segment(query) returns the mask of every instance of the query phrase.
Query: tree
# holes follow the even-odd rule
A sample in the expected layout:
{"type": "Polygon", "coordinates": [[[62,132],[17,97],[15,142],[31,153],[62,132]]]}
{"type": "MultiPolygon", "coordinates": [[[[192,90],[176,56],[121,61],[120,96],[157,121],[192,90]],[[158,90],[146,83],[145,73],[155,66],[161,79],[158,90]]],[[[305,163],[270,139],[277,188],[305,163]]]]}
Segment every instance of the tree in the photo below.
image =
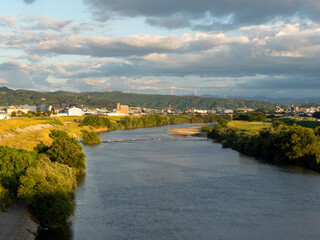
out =
{"type": "Polygon", "coordinates": [[[318,111],[312,114],[314,115],[311,115],[315,118],[320,119],[320,111],[318,111]]]}
{"type": "Polygon", "coordinates": [[[75,169],[77,174],[83,173],[86,167],[85,160],[85,155],[82,151],[82,148],[80,144],[65,138],[58,138],[53,141],[52,145],[48,151],[47,150],[47,155],[48,155],[51,161],[63,164],[65,164],[75,169]]]}
{"type": "Polygon", "coordinates": [[[3,146],[0,146],[0,179],[3,186],[13,193],[16,193],[18,187],[20,183],[19,179],[25,172],[27,168],[35,164],[38,160],[38,156],[35,152],[31,152],[24,150],[19,150],[3,146]]]}
{"type": "Polygon", "coordinates": [[[75,171],[71,168],[65,165],[51,162],[45,155],[41,155],[41,160],[34,166],[28,168],[25,175],[20,177],[21,183],[18,193],[18,197],[26,199],[30,211],[37,219],[42,227],[46,227],[53,228],[65,224],[69,217],[74,211],[75,207],[74,196],[74,190],[76,187],[76,182],[75,171]]]}
{"type": "Polygon", "coordinates": [[[223,127],[227,127],[229,121],[225,119],[221,119],[218,121],[220,126],[223,127]]]}
{"type": "Polygon", "coordinates": [[[101,143],[101,141],[97,133],[93,132],[85,131],[83,131],[82,143],[88,145],[97,144],[101,143]]]}

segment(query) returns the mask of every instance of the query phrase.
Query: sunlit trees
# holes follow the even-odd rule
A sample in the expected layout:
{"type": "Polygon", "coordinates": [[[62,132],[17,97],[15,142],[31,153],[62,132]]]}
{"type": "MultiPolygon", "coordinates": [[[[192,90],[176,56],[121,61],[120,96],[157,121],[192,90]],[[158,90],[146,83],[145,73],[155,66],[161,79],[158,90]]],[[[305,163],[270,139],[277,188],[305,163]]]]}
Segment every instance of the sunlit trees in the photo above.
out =
{"type": "Polygon", "coordinates": [[[50,148],[46,153],[49,157],[51,161],[56,162],[67,165],[75,169],[77,174],[84,172],[86,167],[85,160],[85,155],[82,150],[82,147],[77,140],[73,138],[68,136],[65,132],[59,131],[53,131],[50,135],[54,140],[50,148]]]}
{"type": "Polygon", "coordinates": [[[56,227],[65,223],[74,210],[74,194],[73,192],[76,187],[76,182],[75,171],[71,168],[65,165],[51,162],[45,155],[42,155],[42,159],[34,166],[28,168],[25,175],[21,176],[21,184],[18,191],[18,196],[27,200],[30,211],[38,220],[41,226],[46,227],[56,227]]]}
{"type": "Polygon", "coordinates": [[[101,141],[99,137],[96,132],[83,131],[82,142],[82,143],[86,145],[99,144],[101,141]]]}

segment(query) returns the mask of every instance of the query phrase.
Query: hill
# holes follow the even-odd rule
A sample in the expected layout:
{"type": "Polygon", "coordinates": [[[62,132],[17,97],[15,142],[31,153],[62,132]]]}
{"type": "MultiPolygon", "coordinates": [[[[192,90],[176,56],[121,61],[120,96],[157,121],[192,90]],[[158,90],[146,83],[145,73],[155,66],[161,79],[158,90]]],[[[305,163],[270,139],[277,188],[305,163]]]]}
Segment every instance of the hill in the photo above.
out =
{"type": "Polygon", "coordinates": [[[262,101],[253,100],[235,99],[207,98],[195,96],[179,96],[165,95],[143,94],[138,94],[118,92],[86,92],[78,93],[61,91],[55,92],[49,92],[45,93],[27,90],[14,90],[4,87],[0,87],[0,105],[4,106],[11,105],[20,105],[24,104],[35,105],[40,105],[42,104],[47,105],[56,103],[75,104],[77,103],[85,106],[115,108],[116,102],[120,102],[123,104],[127,104],[131,106],[137,106],[155,108],[162,108],[171,106],[172,108],[185,110],[190,108],[203,109],[212,109],[223,108],[228,109],[245,108],[251,108],[256,109],[265,107],[274,107],[275,103],[266,103],[262,101]]]}

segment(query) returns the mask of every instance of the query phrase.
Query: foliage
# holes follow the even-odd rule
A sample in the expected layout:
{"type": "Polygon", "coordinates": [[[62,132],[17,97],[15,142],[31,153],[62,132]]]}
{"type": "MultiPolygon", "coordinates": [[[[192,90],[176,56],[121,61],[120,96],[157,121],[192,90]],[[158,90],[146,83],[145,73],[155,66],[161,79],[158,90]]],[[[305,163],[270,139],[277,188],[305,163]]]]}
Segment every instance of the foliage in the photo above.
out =
{"type": "Polygon", "coordinates": [[[312,119],[304,118],[303,120],[299,119],[291,118],[287,118],[283,117],[276,120],[283,122],[288,125],[293,125],[295,124],[303,127],[310,128],[315,128],[319,126],[320,126],[320,122],[316,121],[312,121],[312,119]]]}
{"type": "Polygon", "coordinates": [[[262,101],[238,99],[207,98],[195,96],[182,96],[162,95],[142,94],[138,94],[118,92],[86,92],[80,93],[64,92],[60,91],[51,93],[43,93],[26,90],[13,90],[5,87],[1,87],[0,90],[2,93],[0,101],[0,105],[19,105],[23,104],[36,105],[46,104],[47,105],[57,103],[64,103],[67,105],[74,104],[76,97],[81,104],[93,107],[100,107],[115,108],[117,102],[128,104],[134,106],[148,107],[155,108],[172,106],[172,108],[183,110],[193,108],[201,109],[224,108],[228,109],[245,108],[251,108],[255,109],[277,105],[272,103],[266,103],[262,101]],[[44,101],[41,99],[47,99],[44,101]]]}
{"type": "Polygon", "coordinates": [[[25,175],[21,177],[21,184],[19,188],[18,197],[26,199],[31,213],[36,217],[42,227],[55,227],[65,223],[65,222],[74,211],[74,195],[73,191],[76,187],[76,179],[74,170],[66,165],[51,162],[46,156],[42,155],[42,159],[34,166],[28,168],[25,175]]]}
{"type": "Polygon", "coordinates": [[[81,126],[91,126],[97,128],[102,128],[104,127],[111,128],[113,127],[111,122],[107,117],[103,117],[92,115],[88,115],[90,116],[86,116],[80,125],[81,126]]]}
{"type": "Polygon", "coordinates": [[[6,147],[0,146],[0,176],[1,184],[11,192],[15,194],[20,183],[19,179],[21,175],[25,173],[26,169],[34,164],[38,161],[38,154],[24,150],[19,150],[6,147]]]}
{"type": "Polygon", "coordinates": [[[65,164],[75,169],[77,173],[83,173],[86,167],[85,160],[85,156],[82,150],[82,147],[76,139],[67,135],[65,132],[57,130],[53,130],[50,135],[54,140],[50,148],[46,153],[49,157],[51,161],[60,163],[65,164]]]}
{"type": "Polygon", "coordinates": [[[229,126],[224,128],[220,127],[209,128],[208,137],[215,139],[223,144],[224,147],[230,147],[246,154],[258,157],[261,157],[275,163],[299,165],[315,170],[320,171],[320,143],[319,139],[315,134],[313,130],[296,125],[290,126],[284,124],[283,122],[275,121],[271,127],[262,129],[258,131],[249,129],[243,130],[229,126]]]}
{"type": "Polygon", "coordinates": [[[239,120],[253,122],[257,122],[261,121],[262,122],[267,120],[266,115],[264,113],[258,112],[249,112],[245,113],[239,113],[235,114],[234,118],[235,120],[239,120]]]}
{"type": "Polygon", "coordinates": [[[276,111],[276,107],[272,106],[264,106],[264,107],[257,109],[256,112],[259,112],[267,114],[274,114],[276,111]]]}
{"type": "Polygon", "coordinates": [[[220,119],[218,122],[221,127],[226,127],[227,126],[229,121],[226,119],[220,119]]]}
{"type": "Polygon", "coordinates": [[[315,118],[320,119],[320,112],[318,111],[316,112],[314,112],[312,116],[315,118]]]}
{"type": "Polygon", "coordinates": [[[9,191],[0,184],[0,213],[1,211],[1,210],[5,210],[8,204],[9,205],[11,203],[11,199],[9,191]]]}
{"type": "Polygon", "coordinates": [[[90,145],[97,144],[101,143],[101,141],[97,133],[90,131],[92,132],[87,131],[83,131],[83,134],[82,143],[86,145],[90,145]]]}

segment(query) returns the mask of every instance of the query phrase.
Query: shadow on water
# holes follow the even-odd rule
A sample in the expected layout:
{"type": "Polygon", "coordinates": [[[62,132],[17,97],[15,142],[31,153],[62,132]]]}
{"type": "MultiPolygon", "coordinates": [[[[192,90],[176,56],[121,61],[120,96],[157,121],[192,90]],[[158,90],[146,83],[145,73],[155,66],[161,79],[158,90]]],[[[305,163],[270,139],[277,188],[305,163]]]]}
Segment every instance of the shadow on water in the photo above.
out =
{"type": "MultiPolygon", "coordinates": [[[[57,240],[55,239],[64,240],[69,240],[73,239],[72,220],[73,215],[72,217],[71,215],[71,221],[63,226],[53,229],[46,230],[39,228],[37,232],[37,236],[36,236],[35,240],[43,240],[41,239],[50,240],[57,240]]],[[[86,174],[81,175],[77,176],[77,187],[79,187],[84,186],[86,179],[86,174]]]]}
{"type": "Polygon", "coordinates": [[[47,230],[39,229],[36,236],[35,240],[45,239],[48,240],[57,240],[55,239],[64,240],[69,240],[73,239],[73,237],[72,224],[70,223],[58,228],[47,230]]]}
{"type": "Polygon", "coordinates": [[[77,176],[77,187],[79,187],[84,186],[86,179],[86,174],[82,174],[82,175],[77,176]]]}

